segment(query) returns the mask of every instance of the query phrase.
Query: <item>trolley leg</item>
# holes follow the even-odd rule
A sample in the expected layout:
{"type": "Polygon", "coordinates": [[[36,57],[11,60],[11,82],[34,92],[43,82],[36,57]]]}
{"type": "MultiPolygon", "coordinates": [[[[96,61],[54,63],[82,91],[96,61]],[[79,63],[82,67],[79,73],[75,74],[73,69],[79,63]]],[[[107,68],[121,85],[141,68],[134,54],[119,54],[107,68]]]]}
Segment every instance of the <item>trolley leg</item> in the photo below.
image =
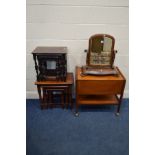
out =
{"type": "Polygon", "coordinates": [[[78,110],[79,106],[77,102],[78,102],[76,98],[76,105],[75,116],[78,117],[79,115],[79,114],[78,110]]]}
{"type": "Polygon", "coordinates": [[[123,94],[121,94],[119,101],[119,103],[117,109],[116,116],[119,116],[120,114],[120,109],[122,101],[123,94]]]}

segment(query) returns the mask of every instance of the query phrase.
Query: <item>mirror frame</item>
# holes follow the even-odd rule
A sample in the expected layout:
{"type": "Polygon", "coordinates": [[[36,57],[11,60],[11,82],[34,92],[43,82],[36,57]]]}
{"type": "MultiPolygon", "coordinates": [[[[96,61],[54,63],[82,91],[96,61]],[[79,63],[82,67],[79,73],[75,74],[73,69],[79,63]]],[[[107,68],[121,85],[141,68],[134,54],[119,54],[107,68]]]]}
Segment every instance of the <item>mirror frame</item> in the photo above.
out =
{"type": "Polygon", "coordinates": [[[92,67],[96,66],[97,67],[98,66],[99,67],[103,66],[101,67],[108,67],[113,68],[113,65],[115,57],[115,52],[114,48],[115,42],[115,38],[113,36],[106,34],[94,34],[96,35],[92,35],[89,39],[89,43],[88,50],[87,54],[86,61],[87,66],[92,66],[92,67]],[[90,60],[90,56],[92,48],[92,41],[95,37],[96,38],[99,37],[103,37],[104,40],[104,37],[107,37],[113,40],[112,41],[111,53],[109,65],[105,64],[91,64],[90,60]]]}

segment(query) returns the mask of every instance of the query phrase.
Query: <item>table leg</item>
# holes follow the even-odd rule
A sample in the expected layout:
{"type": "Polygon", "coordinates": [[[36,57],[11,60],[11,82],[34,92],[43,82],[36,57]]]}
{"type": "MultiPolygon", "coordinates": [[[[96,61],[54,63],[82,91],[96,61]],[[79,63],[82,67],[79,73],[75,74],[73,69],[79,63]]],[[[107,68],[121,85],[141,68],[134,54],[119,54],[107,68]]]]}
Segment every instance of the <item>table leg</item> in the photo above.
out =
{"type": "Polygon", "coordinates": [[[70,104],[72,110],[73,108],[73,104],[72,91],[72,85],[69,86],[70,90],[70,104]]]}
{"type": "Polygon", "coordinates": [[[64,91],[62,91],[61,94],[61,103],[63,110],[64,108],[64,91]]]}
{"type": "Polygon", "coordinates": [[[48,103],[48,107],[51,108],[51,101],[52,103],[51,98],[51,91],[47,90],[48,99],[47,97],[48,103]]]}
{"type": "Polygon", "coordinates": [[[43,88],[43,108],[48,108],[47,93],[47,90],[43,88]]]}
{"type": "Polygon", "coordinates": [[[43,109],[43,100],[41,94],[41,86],[39,85],[37,85],[38,95],[39,93],[39,98],[41,109],[43,109]]]}
{"type": "Polygon", "coordinates": [[[71,105],[71,97],[70,90],[70,86],[68,86],[68,94],[67,92],[68,96],[68,101],[67,108],[68,110],[70,103],[71,105]]]}
{"type": "Polygon", "coordinates": [[[66,107],[68,110],[69,104],[69,88],[67,88],[69,87],[65,88],[65,92],[66,102],[66,107]]]}

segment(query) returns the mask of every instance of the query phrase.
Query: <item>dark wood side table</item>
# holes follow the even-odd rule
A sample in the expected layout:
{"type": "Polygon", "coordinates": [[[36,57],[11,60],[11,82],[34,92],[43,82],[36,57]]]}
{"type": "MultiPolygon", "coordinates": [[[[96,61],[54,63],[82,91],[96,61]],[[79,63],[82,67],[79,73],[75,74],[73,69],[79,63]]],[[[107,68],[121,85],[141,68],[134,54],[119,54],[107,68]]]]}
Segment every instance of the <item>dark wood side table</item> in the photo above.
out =
{"type": "Polygon", "coordinates": [[[78,116],[78,109],[80,105],[86,105],[93,104],[98,105],[107,104],[114,105],[118,105],[117,112],[116,114],[119,115],[121,103],[124,91],[126,80],[125,78],[119,69],[116,67],[118,74],[117,76],[112,75],[108,76],[95,76],[89,75],[85,76],[81,76],[81,67],[76,67],[76,73],[75,77],[76,83],[76,116],[78,116]]]}
{"type": "Polygon", "coordinates": [[[70,105],[71,109],[73,107],[72,94],[72,89],[74,81],[73,77],[73,73],[67,73],[66,80],[67,81],[52,81],[54,80],[48,81],[50,80],[44,81],[37,81],[36,80],[35,85],[38,85],[37,86],[39,97],[41,108],[42,109],[50,107],[53,105],[54,105],[53,100],[53,96],[52,92],[56,92],[58,96],[58,94],[60,94],[62,103],[61,103],[63,108],[66,107],[68,108],[70,105]]]}
{"type": "Polygon", "coordinates": [[[67,68],[67,47],[36,47],[32,53],[33,54],[33,58],[35,63],[35,68],[37,77],[37,81],[55,80],[59,81],[64,81],[66,80],[67,68]]]}

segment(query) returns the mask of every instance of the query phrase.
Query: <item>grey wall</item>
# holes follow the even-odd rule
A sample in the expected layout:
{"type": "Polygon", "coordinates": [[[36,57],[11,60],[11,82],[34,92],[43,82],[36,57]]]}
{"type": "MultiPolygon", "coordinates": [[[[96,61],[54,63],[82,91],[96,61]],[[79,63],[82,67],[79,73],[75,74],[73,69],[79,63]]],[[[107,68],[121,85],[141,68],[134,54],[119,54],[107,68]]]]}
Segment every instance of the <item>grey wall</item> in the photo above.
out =
{"type": "Polygon", "coordinates": [[[68,72],[74,72],[76,64],[80,66],[85,64],[86,55],[83,51],[88,48],[88,41],[89,37],[93,34],[100,33],[106,33],[114,36],[116,40],[115,50],[116,48],[119,52],[116,56],[115,65],[121,69],[125,76],[127,80],[125,91],[125,97],[128,97],[128,74],[129,64],[128,60],[129,48],[128,19],[128,0],[27,0],[27,47],[26,52],[27,63],[26,68],[27,74],[26,78],[27,82],[26,95],[27,98],[38,98],[37,90],[34,81],[36,80],[36,76],[33,59],[31,53],[33,49],[37,46],[68,46],[68,72]]]}

